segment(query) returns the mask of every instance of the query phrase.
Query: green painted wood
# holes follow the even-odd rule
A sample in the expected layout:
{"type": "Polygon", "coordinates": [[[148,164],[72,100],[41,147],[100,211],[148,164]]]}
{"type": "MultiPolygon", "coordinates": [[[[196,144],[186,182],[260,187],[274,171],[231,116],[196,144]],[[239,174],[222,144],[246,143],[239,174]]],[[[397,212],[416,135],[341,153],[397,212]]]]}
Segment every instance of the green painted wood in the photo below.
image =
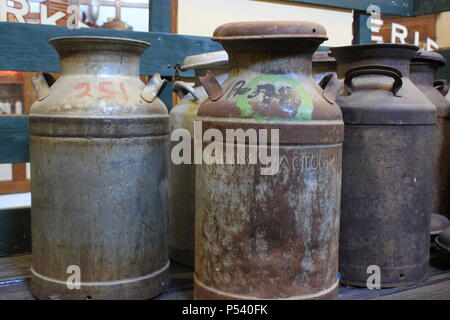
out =
{"type": "Polygon", "coordinates": [[[149,31],[154,32],[160,32],[171,33],[171,1],[169,0],[149,0],[149,31]]]}
{"type": "Polygon", "coordinates": [[[28,127],[28,116],[0,116],[0,164],[5,163],[20,163],[29,162],[28,127]]]}
{"type": "Polygon", "coordinates": [[[15,254],[31,252],[31,221],[30,208],[19,208],[15,209],[0,210],[0,256],[5,256],[15,254]]]}
{"type": "Polygon", "coordinates": [[[409,16],[413,15],[414,9],[413,0],[347,0],[285,0],[283,1],[325,6],[337,8],[364,11],[366,11],[369,5],[373,4],[380,6],[382,13],[388,14],[392,14],[404,16],[409,16]]]}
{"type": "Polygon", "coordinates": [[[355,10],[353,14],[354,18],[353,25],[353,44],[360,44],[371,43],[371,31],[368,27],[367,25],[367,21],[370,16],[365,12],[361,11],[357,11],[355,10]]]}
{"type": "Polygon", "coordinates": [[[441,54],[447,59],[448,63],[447,65],[439,69],[438,70],[436,74],[436,79],[447,79],[447,80],[450,84],[450,50],[439,50],[438,52],[441,54]]]}
{"type": "Polygon", "coordinates": [[[437,13],[446,11],[450,11],[450,1],[448,0],[414,0],[414,14],[417,15],[429,14],[433,13],[437,13]]]}
{"type": "MultiPolygon", "coordinates": [[[[88,28],[73,30],[63,27],[44,25],[0,22],[0,70],[33,71],[58,72],[59,68],[58,56],[55,51],[48,43],[49,39],[62,36],[98,36],[131,38],[150,42],[152,46],[144,53],[141,62],[141,74],[148,75],[159,73],[163,76],[174,76],[173,64],[182,62],[186,56],[213,51],[222,50],[222,46],[206,37],[201,37],[152,32],[119,31],[106,29],[88,28]]],[[[185,72],[186,76],[192,76],[193,72],[185,72]]]]}

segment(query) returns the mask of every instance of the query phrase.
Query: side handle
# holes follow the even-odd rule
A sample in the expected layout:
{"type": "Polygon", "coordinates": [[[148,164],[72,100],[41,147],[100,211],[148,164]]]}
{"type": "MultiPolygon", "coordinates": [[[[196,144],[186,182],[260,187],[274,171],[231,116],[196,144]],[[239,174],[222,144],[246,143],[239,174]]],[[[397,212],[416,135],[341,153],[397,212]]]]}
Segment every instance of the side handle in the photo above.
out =
{"type": "Polygon", "coordinates": [[[190,93],[193,97],[195,101],[201,100],[200,99],[200,98],[195,89],[195,88],[185,82],[181,81],[175,81],[173,84],[173,86],[172,91],[176,93],[180,98],[182,98],[188,93],[190,93]]]}
{"type": "Polygon", "coordinates": [[[48,97],[50,93],[50,88],[53,84],[55,81],[54,77],[50,74],[48,73],[44,73],[40,72],[38,76],[32,78],[32,84],[37,95],[38,101],[41,101],[48,97]]]}
{"type": "Polygon", "coordinates": [[[212,101],[216,101],[220,99],[224,94],[225,92],[222,87],[213,74],[209,71],[207,71],[206,75],[202,77],[198,77],[209,97],[212,101]]]}
{"type": "Polygon", "coordinates": [[[445,79],[439,79],[434,82],[434,87],[444,96],[446,96],[449,92],[449,88],[448,81],[445,79]]]}
{"type": "Polygon", "coordinates": [[[388,76],[394,79],[394,83],[392,89],[393,95],[397,97],[402,97],[398,93],[403,85],[402,74],[398,69],[389,66],[381,65],[365,65],[352,68],[346,73],[345,77],[344,86],[349,95],[351,95],[353,91],[353,79],[360,76],[367,75],[379,75],[388,76]]]}
{"type": "Polygon", "coordinates": [[[163,85],[165,84],[166,80],[161,78],[160,74],[156,73],[151,78],[148,82],[147,84],[142,91],[140,95],[142,99],[149,103],[153,102],[157,96],[163,85]]]}
{"type": "Polygon", "coordinates": [[[338,79],[336,75],[337,74],[332,73],[327,75],[320,81],[319,85],[323,90],[322,95],[330,104],[334,104],[336,102],[336,98],[341,91],[343,87],[343,82],[339,80],[338,79]]]}

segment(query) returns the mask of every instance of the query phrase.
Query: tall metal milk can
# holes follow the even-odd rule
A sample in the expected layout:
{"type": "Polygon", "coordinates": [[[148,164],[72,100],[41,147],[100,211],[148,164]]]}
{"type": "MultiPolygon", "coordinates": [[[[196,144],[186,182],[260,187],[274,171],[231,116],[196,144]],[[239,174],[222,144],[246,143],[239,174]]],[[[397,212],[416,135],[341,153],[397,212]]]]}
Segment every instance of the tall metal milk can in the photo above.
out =
{"type": "MultiPolygon", "coordinates": [[[[169,227],[169,252],[170,258],[177,262],[192,266],[194,265],[195,216],[195,165],[193,161],[193,153],[191,150],[191,156],[190,163],[175,163],[172,158],[170,169],[170,204],[169,227]]],[[[188,131],[191,138],[191,146],[194,146],[194,121],[199,107],[208,97],[206,92],[199,81],[199,77],[205,75],[208,70],[212,72],[221,84],[227,78],[228,66],[228,54],[224,51],[216,51],[188,57],[187,56],[181,69],[182,71],[195,69],[195,82],[194,87],[187,83],[182,81],[176,81],[173,85],[173,89],[183,99],[170,111],[170,133],[175,135],[174,139],[171,143],[171,149],[176,153],[179,136],[175,130],[183,129],[188,131]]]]}
{"type": "Polygon", "coordinates": [[[43,299],[146,299],[160,294],[168,281],[169,264],[168,255],[168,185],[167,181],[168,161],[168,113],[166,107],[156,96],[163,82],[156,74],[146,86],[139,78],[140,57],[149,44],[145,42],[128,39],[87,37],[65,37],[49,40],[60,56],[60,77],[50,88],[42,77],[33,80],[38,96],[30,111],[30,143],[32,178],[32,268],[31,291],[34,296],[43,299]]]}
{"type": "MultiPolygon", "coordinates": [[[[312,55],[319,45],[327,39],[325,29],[319,24],[307,22],[245,22],[222,25],[214,31],[213,40],[220,42],[229,54],[230,76],[221,87],[210,73],[201,79],[210,98],[200,106],[196,120],[201,121],[205,161],[196,168],[196,232],[194,294],[195,299],[316,299],[336,297],[338,286],[338,245],[343,129],[342,115],[328,91],[320,88],[312,79],[312,55]],[[218,161],[210,161],[207,150],[212,144],[207,141],[210,134],[220,138],[220,133],[227,142],[221,145],[228,150],[210,152],[218,161]],[[266,153],[276,156],[270,162],[260,155],[266,153]],[[236,150],[232,158],[229,150],[236,150]]],[[[196,142],[202,143],[202,137],[196,138],[196,142]]]]}
{"type": "Polygon", "coordinates": [[[437,122],[436,127],[434,163],[433,208],[433,213],[450,217],[450,135],[450,103],[439,90],[434,87],[436,69],[444,66],[447,62],[443,56],[436,52],[419,51],[414,57],[411,64],[411,79],[422,92],[437,108],[437,122]]]}
{"type": "Polygon", "coordinates": [[[430,219],[433,181],[433,161],[436,109],[410,79],[410,61],[419,48],[412,45],[388,44],[370,44],[334,48],[330,49],[336,58],[339,78],[345,78],[345,90],[337,100],[343,114],[345,125],[343,164],[340,246],[339,262],[343,284],[366,287],[368,281],[376,286],[376,279],[381,276],[381,287],[395,287],[419,282],[427,278],[429,265],[430,219]]]}

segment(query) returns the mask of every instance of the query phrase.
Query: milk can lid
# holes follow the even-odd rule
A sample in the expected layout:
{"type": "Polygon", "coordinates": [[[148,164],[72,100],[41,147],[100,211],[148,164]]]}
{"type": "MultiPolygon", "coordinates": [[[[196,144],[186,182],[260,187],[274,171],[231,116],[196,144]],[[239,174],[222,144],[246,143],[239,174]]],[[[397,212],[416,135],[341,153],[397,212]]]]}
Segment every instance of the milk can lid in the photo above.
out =
{"type": "Polygon", "coordinates": [[[185,58],[183,66],[181,66],[181,70],[185,70],[205,68],[218,67],[226,67],[228,64],[228,55],[226,51],[222,50],[223,51],[219,51],[209,52],[197,55],[189,56],[185,58]]]}
{"type": "Polygon", "coordinates": [[[324,40],[328,40],[326,29],[321,25],[313,22],[295,21],[254,21],[252,22],[237,22],[225,24],[218,27],[215,31],[212,39],[217,41],[234,40],[268,39],[302,38],[319,39],[324,40]]]}
{"type": "Polygon", "coordinates": [[[329,51],[318,51],[313,54],[313,59],[312,57],[313,63],[336,63],[336,59],[332,56],[330,54],[332,53],[329,51]]]}
{"type": "Polygon", "coordinates": [[[440,54],[436,52],[427,51],[423,50],[419,50],[414,57],[413,56],[412,62],[435,62],[442,65],[446,65],[447,63],[447,59],[440,54]]]}
{"type": "Polygon", "coordinates": [[[436,243],[441,247],[449,251],[450,251],[450,227],[448,228],[442,232],[436,240],[436,243]]]}

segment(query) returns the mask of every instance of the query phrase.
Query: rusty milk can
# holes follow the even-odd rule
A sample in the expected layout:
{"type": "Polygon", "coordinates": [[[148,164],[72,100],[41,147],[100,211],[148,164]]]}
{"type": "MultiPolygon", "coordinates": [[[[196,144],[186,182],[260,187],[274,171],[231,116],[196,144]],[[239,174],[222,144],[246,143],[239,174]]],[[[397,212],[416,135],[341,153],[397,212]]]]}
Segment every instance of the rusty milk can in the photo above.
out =
{"type": "Polygon", "coordinates": [[[140,57],[149,44],[145,42],[128,39],[87,37],[64,37],[49,40],[60,56],[61,73],[58,80],[49,88],[42,76],[33,80],[38,96],[30,111],[30,143],[32,178],[32,268],[31,291],[34,296],[43,299],[146,299],[160,294],[168,281],[169,264],[168,255],[168,187],[167,183],[168,159],[168,113],[166,107],[156,96],[164,81],[156,74],[146,86],[139,78],[140,57]]]}
{"type": "Polygon", "coordinates": [[[449,197],[450,187],[450,103],[439,90],[434,87],[434,77],[437,69],[444,66],[447,62],[443,56],[436,52],[418,51],[411,63],[411,79],[422,92],[437,108],[437,117],[435,143],[433,202],[433,213],[439,214],[450,217],[450,199],[449,197]]]}
{"type": "MultiPolygon", "coordinates": [[[[236,151],[233,164],[203,163],[196,167],[196,232],[194,294],[195,299],[316,299],[336,297],[338,286],[338,244],[343,124],[341,112],[333,103],[332,95],[319,87],[312,78],[312,55],[319,45],[327,39],[326,30],[317,23],[292,21],[276,22],[242,22],[223,25],[215,30],[213,40],[220,42],[229,54],[230,76],[221,87],[209,73],[201,80],[210,98],[199,108],[197,120],[201,121],[203,135],[213,128],[227,138],[225,145],[231,149],[244,149],[246,153],[239,164],[236,151]],[[250,149],[260,153],[278,151],[279,156],[273,164],[263,163],[261,156],[251,164],[250,149]],[[252,133],[259,136],[258,141],[226,135],[228,130],[238,135],[239,129],[251,137],[252,133]],[[278,166],[270,173],[263,174],[261,169],[274,164],[278,166]],[[275,145],[277,141],[272,139],[279,129],[279,149],[275,145]],[[269,137],[270,147],[263,142],[266,133],[269,137]]],[[[206,140],[202,146],[210,146],[206,140]]]]}
{"type": "MultiPolygon", "coordinates": [[[[170,258],[177,262],[192,266],[194,265],[195,212],[195,165],[193,161],[193,152],[189,163],[175,163],[172,159],[170,166],[170,204],[169,227],[169,252],[170,258]]],[[[205,75],[208,70],[212,72],[221,84],[227,78],[228,66],[228,54],[224,51],[216,51],[187,57],[181,69],[182,71],[195,69],[195,82],[194,87],[187,83],[182,81],[176,81],[173,85],[173,90],[183,99],[170,111],[170,130],[171,136],[177,129],[186,129],[189,133],[191,138],[191,146],[194,146],[194,121],[199,107],[208,97],[198,78],[205,75]]],[[[177,139],[171,142],[171,150],[179,143],[177,139]]]]}
{"type": "Polygon", "coordinates": [[[427,278],[429,262],[430,222],[433,176],[433,161],[436,109],[413,83],[410,79],[410,61],[419,48],[412,45],[388,44],[369,44],[334,48],[330,49],[336,58],[339,78],[345,78],[345,90],[337,100],[343,114],[345,125],[345,133],[343,157],[340,247],[339,265],[343,284],[366,287],[368,280],[375,279],[380,270],[381,287],[395,287],[418,282],[427,278]],[[375,278],[368,279],[373,273],[375,278]]]}

